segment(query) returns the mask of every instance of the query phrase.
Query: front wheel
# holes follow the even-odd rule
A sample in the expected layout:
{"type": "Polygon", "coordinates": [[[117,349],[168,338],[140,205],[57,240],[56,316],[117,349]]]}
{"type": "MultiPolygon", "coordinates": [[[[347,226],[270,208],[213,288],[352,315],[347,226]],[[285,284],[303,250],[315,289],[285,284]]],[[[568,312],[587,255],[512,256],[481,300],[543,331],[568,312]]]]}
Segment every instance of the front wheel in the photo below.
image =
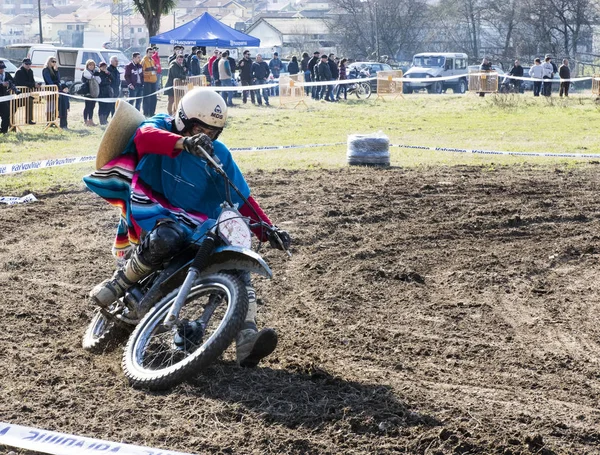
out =
{"type": "Polygon", "coordinates": [[[173,291],[158,303],[139,323],[129,339],[124,351],[122,366],[131,385],[135,387],[144,387],[155,390],[166,389],[194,376],[213,362],[223,353],[235,338],[245,319],[248,307],[248,298],[245,286],[237,277],[227,274],[212,274],[198,279],[192,288],[179,315],[179,322],[171,329],[164,328],[163,322],[177,296],[179,289],[173,291]]]}
{"type": "Polygon", "coordinates": [[[370,84],[366,83],[360,83],[357,85],[356,92],[357,98],[362,99],[368,99],[371,95],[371,88],[370,84]]]}

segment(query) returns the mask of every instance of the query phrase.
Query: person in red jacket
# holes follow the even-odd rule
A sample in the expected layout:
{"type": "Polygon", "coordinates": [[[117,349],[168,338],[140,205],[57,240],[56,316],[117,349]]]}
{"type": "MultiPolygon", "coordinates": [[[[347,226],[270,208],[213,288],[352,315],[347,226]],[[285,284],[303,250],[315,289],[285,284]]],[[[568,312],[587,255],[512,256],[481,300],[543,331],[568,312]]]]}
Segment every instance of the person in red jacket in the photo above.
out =
{"type": "Polygon", "coordinates": [[[220,53],[218,49],[215,49],[213,54],[208,61],[208,70],[210,75],[211,81],[209,82],[212,82],[214,76],[213,75],[213,65],[215,61],[219,58],[220,53]]]}
{"type": "Polygon", "coordinates": [[[153,51],[152,58],[154,62],[157,74],[157,81],[156,90],[158,90],[162,88],[162,70],[159,53],[157,47],[153,47],[153,51]]]}

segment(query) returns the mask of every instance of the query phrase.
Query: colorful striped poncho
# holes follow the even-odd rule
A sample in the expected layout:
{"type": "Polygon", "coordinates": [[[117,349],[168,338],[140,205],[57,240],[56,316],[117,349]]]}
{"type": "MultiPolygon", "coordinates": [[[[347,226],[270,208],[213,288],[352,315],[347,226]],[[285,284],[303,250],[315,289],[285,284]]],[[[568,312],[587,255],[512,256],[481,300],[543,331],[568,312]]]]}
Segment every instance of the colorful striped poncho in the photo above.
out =
{"type": "MultiPolygon", "coordinates": [[[[168,218],[177,221],[190,235],[208,219],[217,219],[221,204],[225,199],[225,184],[222,178],[201,159],[181,150],[174,150],[174,143],[182,137],[172,133],[171,118],[160,114],[142,123],[122,154],[83,179],[88,188],[120,209],[120,218],[112,253],[118,257],[124,256],[132,246],[139,244],[141,237],[152,229],[158,220],[168,218]]],[[[213,141],[214,151],[228,176],[246,198],[250,196],[249,188],[227,147],[219,141],[213,141]]],[[[232,191],[232,201],[242,206],[244,201],[232,191]]]]}

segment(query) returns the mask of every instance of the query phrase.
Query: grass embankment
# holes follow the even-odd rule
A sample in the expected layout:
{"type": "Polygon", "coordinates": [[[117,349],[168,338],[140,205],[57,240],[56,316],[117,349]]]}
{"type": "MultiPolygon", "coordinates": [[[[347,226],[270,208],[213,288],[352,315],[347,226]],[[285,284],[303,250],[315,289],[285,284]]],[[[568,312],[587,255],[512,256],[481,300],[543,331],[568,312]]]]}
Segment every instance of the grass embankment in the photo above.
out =
{"type": "MultiPolygon", "coordinates": [[[[374,97],[366,101],[351,100],[333,104],[307,101],[308,108],[259,108],[251,105],[239,106],[230,110],[230,121],[221,139],[230,147],[239,147],[346,142],[349,134],[382,131],[395,143],[426,146],[530,152],[577,153],[600,153],[600,138],[594,129],[600,115],[600,107],[587,92],[567,99],[551,98],[532,98],[532,94],[478,97],[473,94],[436,96],[423,94],[405,96],[396,100],[378,101],[374,97]]],[[[81,156],[95,153],[103,131],[102,127],[86,128],[81,121],[82,104],[73,102],[69,123],[73,129],[66,132],[53,130],[43,133],[41,125],[26,127],[23,134],[10,134],[0,138],[0,164],[17,163],[42,159],[81,156]]],[[[346,165],[346,145],[332,147],[234,153],[242,170],[288,168],[296,169],[341,167],[346,165]]],[[[19,195],[29,192],[59,191],[79,186],[82,176],[92,171],[92,164],[81,164],[0,177],[0,196],[19,195]]],[[[397,148],[391,148],[393,166],[445,165],[466,164],[475,165],[537,163],[541,164],[576,163],[571,159],[476,155],[397,148]]],[[[159,111],[164,111],[165,98],[159,104],[159,111]]]]}

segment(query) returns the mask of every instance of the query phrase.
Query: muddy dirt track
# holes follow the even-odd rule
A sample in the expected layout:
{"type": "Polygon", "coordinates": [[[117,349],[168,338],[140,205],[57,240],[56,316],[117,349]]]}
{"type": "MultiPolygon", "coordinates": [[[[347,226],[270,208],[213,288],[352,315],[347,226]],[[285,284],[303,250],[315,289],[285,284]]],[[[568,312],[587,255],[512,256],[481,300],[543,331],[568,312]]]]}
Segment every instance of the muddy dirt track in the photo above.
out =
{"type": "Polygon", "coordinates": [[[0,208],[0,273],[2,324],[0,335],[0,420],[76,434],[194,453],[234,454],[600,454],[600,264],[600,183],[597,165],[582,169],[543,167],[463,167],[420,169],[347,169],[331,171],[252,173],[247,176],[257,200],[277,223],[290,231],[295,241],[292,260],[271,249],[265,254],[275,273],[274,281],[256,280],[263,303],[259,310],[260,322],[277,328],[281,337],[277,352],[253,372],[235,367],[230,352],[205,374],[164,394],[132,390],[121,375],[119,350],[100,356],[88,355],[79,345],[91,312],[84,301],[89,289],[112,273],[110,250],[117,216],[116,210],[84,190],[40,196],[40,203],[0,208]]]}

